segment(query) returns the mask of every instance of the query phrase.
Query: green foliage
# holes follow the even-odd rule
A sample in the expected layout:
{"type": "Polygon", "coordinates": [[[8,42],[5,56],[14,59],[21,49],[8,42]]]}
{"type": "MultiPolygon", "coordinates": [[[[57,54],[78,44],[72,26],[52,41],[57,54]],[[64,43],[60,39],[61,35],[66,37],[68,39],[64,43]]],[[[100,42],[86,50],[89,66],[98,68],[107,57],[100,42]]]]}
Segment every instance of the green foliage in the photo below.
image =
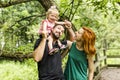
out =
{"type": "MultiPolygon", "coordinates": [[[[15,5],[5,8],[0,9],[0,14],[1,12],[0,16],[1,20],[0,18],[0,33],[2,33],[1,37],[3,42],[5,42],[4,48],[2,49],[9,51],[14,52],[18,50],[20,51],[21,49],[21,52],[25,52],[32,51],[33,46],[32,46],[37,37],[33,36],[36,35],[37,33],[36,34],[34,33],[38,31],[39,27],[38,24],[40,24],[40,20],[43,19],[38,17],[40,14],[43,15],[42,13],[44,12],[43,8],[41,8],[41,4],[40,6],[39,2],[27,2],[29,3],[24,3],[16,5],[15,5]],[[30,41],[32,45],[28,45],[29,43],[30,41]],[[17,50],[17,46],[21,46],[18,48],[17,50]]],[[[40,17],[45,17],[43,16],[42,16],[40,17]]]]}
{"type": "MultiPolygon", "coordinates": [[[[110,50],[107,50],[107,55],[119,55],[120,39],[118,35],[120,35],[120,17],[120,5],[117,0],[87,0],[61,0],[61,4],[59,4],[61,13],[61,16],[64,15],[71,20],[73,24],[74,24],[77,29],[81,28],[82,26],[86,26],[91,28],[92,29],[93,29],[96,34],[96,45],[97,53],[99,52],[98,56],[104,56],[103,51],[103,49],[105,45],[104,41],[106,38],[107,44],[107,48],[110,49],[110,50]],[[115,48],[115,50],[111,50],[112,49],[110,48],[115,48]],[[75,8],[76,9],[77,9],[75,13],[74,15],[75,8]],[[79,1],[80,1],[79,6],[78,3],[79,1]],[[71,18],[72,17],[74,18],[71,18]]],[[[63,61],[63,69],[64,69],[67,59],[66,57],[63,61]]],[[[112,61],[108,59],[108,62],[111,63],[115,63],[113,59],[112,61]]]]}
{"type": "Polygon", "coordinates": [[[120,63],[120,62],[119,58],[113,58],[111,59],[107,59],[107,63],[110,64],[114,64],[119,65],[120,63]]]}
{"type": "MultiPolygon", "coordinates": [[[[57,4],[60,11],[60,16],[65,17],[65,19],[71,20],[71,21],[75,26],[78,29],[83,26],[87,26],[91,28],[95,31],[97,38],[96,48],[97,47],[102,48],[101,41],[105,38],[103,37],[107,37],[107,39],[111,41],[109,34],[116,34],[116,31],[120,29],[119,28],[120,22],[119,24],[120,19],[119,17],[120,9],[119,2],[114,0],[115,1],[107,0],[71,0],[56,0],[57,4]],[[117,28],[112,31],[112,33],[108,33],[115,28],[117,28]]],[[[31,48],[27,47],[27,43],[30,41],[33,45],[35,41],[38,37],[37,33],[40,26],[39,26],[42,19],[46,17],[45,16],[41,16],[41,18],[37,17],[46,13],[45,12],[43,8],[39,3],[38,1],[31,1],[31,2],[14,5],[9,7],[0,9],[0,19],[1,17],[0,24],[0,32],[4,33],[1,35],[5,38],[1,41],[5,41],[5,44],[4,49],[12,51],[20,50],[24,52],[25,51],[25,52],[29,50],[31,51],[31,48]],[[17,45],[20,47],[17,49],[16,45],[17,45]],[[26,47],[27,50],[25,50],[25,47],[26,47]]],[[[7,0],[5,1],[1,1],[5,3],[7,0]]],[[[118,33],[120,33],[119,30],[118,33]]],[[[109,44],[109,41],[108,42],[109,44]]],[[[33,47],[32,45],[31,46],[33,47]]]]}
{"type": "Polygon", "coordinates": [[[22,45],[19,46],[16,50],[16,52],[20,52],[24,54],[26,53],[33,52],[33,44],[29,43],[28,44],[22,45]]]}
{"type": "MultiPolygon", "coordinates": [[[[119,0],[56,0],[56,5],[57,3],[60,12],[60,16],[71,21],[77,29],[81,28],[82,26],[86,26],[91,28],[92,29],[93,29],[96,34],[96,46],[97,50],[99,50],[103,49],[104,45],[104,41],[106,38],[107,42],[108,48],[114,47],[118,48],[120,47],[119,42],[120,44],[120,37],[119,39],[120,31],[120,4],[119,0]]],[[[29,1],[31,2],[14,5],[6,8],[1,8],[0,11],[0,42],[5,42],[5,44],[3,48],[6,51],[10,51],[14,53],[16,51],[22,52],[24,54],[32,51],[33,50],[33,46],[35,41],[38,37],[38,31],[40,23],[43,18],[45,19],[45,16],[40,16],[45,14],[45,12],[43,8],[39,3],[38,1],[29,1]]],[[[116,51],[110,50],[112,51],[108,51],[108,54],[120,54],[116,51]]],[[[63,61],[63,67],[64,69],[67,59],[66,57],[63,61]]],[[[5,3],[9,1],[10,0],[2,0],[1,3],[5,3]]],[[[0,43],[0,48],[2,49],[2,45],[0,43]]],[[[64,37],[64,36],[65,35],[61,36],[64,37]]],[[[100,53],[102,52],[101,50],[100,53]]]]}
{"type": "Polygon", "coordinates": [[[65,69],[68,58],[68,53],[62,60],[62,66],[64,72],[64,68],[65,69]]]}
{"type": "Polygon", "coordinates": [[[32,60],[28,60],[24,63],[17,62],[11,61],[0,61],[0,79],[3,80],[37,80],[37,68],[36,70],[37,67],[34,61],[32,60]]]}

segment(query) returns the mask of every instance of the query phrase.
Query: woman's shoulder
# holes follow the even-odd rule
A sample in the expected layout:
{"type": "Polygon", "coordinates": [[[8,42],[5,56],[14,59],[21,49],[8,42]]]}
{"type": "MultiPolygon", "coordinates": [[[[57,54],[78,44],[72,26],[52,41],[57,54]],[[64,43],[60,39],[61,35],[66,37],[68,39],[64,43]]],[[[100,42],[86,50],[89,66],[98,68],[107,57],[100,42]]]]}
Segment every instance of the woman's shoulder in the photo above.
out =
{"type": "Polygon", "coordinates": [[[69,49],[76,44],[76,42],[68,41],[67,40],[67,44],[69,49]]]}

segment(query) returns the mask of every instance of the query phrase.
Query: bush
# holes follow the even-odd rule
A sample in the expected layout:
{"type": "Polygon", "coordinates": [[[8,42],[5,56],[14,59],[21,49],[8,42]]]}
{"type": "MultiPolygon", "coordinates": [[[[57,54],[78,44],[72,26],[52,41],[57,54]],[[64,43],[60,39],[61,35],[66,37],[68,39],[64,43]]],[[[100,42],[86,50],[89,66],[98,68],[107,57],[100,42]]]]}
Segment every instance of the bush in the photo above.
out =
{"type": "Polygon", "coordinates": [[[26,61],[21,63],[21,62],[7,61],[0,61],[0,80],[37,80],[38,79],[37,74],[37,68],[36,70],[37,67],[35,62],[31,59],[32,60],[26,60],[26,61]]]}

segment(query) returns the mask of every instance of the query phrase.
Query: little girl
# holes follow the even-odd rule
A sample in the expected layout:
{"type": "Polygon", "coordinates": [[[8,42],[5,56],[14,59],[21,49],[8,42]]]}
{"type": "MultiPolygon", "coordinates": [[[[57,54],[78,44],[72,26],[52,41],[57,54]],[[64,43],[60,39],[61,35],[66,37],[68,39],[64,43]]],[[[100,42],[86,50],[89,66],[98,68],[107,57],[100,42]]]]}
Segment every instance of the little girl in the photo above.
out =
{"type": "MultiPolygon", "coordinates": [[[[49,54],[50,54],[57,50],[58,49],[54,49],[52,45],[53,40],[51,39],[53,38],[49,38],[50,32],[51,34],[51,29],[53,28],[55,24],[62,24],[62,25],[66,23],[64,22],[57,22],[59,18],[59,13],[55,6],[51,6],[51,8],[49,8],[46,14],[46,19],[42,21],[42,23],[39,30],[40,37],[41,35],[42,30],[43,31],[47,31],[49,40],[48,43],[49,50],[49,54]]],[[[58,45],[61,47],[59,48],[64,48],[64,47],[58,39],[58,45]]]]}

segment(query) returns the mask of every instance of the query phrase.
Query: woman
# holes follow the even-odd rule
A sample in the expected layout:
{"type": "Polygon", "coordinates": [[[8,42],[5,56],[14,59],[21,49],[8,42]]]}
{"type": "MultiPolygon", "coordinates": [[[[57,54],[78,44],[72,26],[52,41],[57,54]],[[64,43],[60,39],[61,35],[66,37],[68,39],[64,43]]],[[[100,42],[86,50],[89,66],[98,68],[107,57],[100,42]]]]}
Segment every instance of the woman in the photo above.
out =
{"type": "Polygon", "coordinates": [[[68,61],[67,62],[64,74],[65,76],[65,80],[93,80],[94,68],[94,64],[93,57],[95,54],[96,50],[94,46],[95,46],[95,34],[91,29],[86,27],[83,27],[75,33],[75,42],[72,42],[68,41],[68,45],[70,50],[69,51],[68,61]],[[88,73],[87,71],[88,68],[88,73]]]}

